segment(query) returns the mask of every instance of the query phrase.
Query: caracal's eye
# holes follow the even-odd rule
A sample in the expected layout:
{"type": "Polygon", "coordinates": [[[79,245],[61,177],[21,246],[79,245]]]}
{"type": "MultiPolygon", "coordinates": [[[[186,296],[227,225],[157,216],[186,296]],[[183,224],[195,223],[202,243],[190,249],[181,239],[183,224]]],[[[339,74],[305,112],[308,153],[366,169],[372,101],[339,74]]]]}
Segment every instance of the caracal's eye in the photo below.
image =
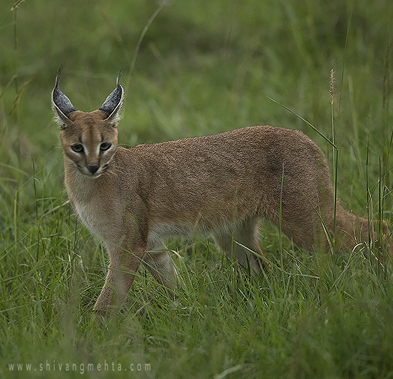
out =
{"type": "Polygon", "coordinates": [[[100,149],[101,151],[105,151],[109,149],[112,145],[111,143],[103,142],[102,144],[101,142],[100,149]]]}
{"type": "Polygon", "coordinates": [[[78,153],[82,153],[84,150],[84,149],[82,144],[75,144],[71,146],[71,148],[74,152],[78,153]]]}

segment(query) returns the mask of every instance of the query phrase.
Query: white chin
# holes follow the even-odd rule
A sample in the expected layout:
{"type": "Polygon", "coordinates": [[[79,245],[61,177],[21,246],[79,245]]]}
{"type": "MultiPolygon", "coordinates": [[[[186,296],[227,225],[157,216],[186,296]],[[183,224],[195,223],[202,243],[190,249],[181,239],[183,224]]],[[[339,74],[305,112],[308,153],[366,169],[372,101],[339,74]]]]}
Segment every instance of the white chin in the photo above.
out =
{"type": "Polygon", "coordinates": [[[91,179],[95,179],[101,176],[101,173],[90,174],[90,173],[85,176],[87,176],[91,179]]]}
{"type": "Polygon", "coordinates": [[[90,179],[95,179],[101,176],[102,174],[102,172],[97,172],[93,174],[92,174],[88,171],[83,171],[79,170],[80,173],[84,176],[90,179]]]}

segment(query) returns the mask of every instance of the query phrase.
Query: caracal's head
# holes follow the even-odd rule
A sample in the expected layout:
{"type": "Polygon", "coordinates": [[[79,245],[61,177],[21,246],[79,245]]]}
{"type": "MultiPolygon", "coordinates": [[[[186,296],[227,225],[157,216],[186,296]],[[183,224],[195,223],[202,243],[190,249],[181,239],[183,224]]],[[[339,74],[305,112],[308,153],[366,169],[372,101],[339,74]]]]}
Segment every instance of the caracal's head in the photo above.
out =
{"type": "Polygon", "coordinates": [[[115,153],[117,146],[117,133],[116,124],[119,118],[118,113],[122,104],[123,94],[123,89],[119,83],[120,77],[120,73],[117,79],[117,86],[107,98],[98,110],[91,112],[84,112],[76,110],[69,99],[59,89],[59,73],[56,78],[56,83],[52,93],[52,104],[58,124],[60,125],[60,135],[63,151],[64,158],[77,170],[85,176],[93,179],[98,177],[105,172],[109,164],[115,153]]]}

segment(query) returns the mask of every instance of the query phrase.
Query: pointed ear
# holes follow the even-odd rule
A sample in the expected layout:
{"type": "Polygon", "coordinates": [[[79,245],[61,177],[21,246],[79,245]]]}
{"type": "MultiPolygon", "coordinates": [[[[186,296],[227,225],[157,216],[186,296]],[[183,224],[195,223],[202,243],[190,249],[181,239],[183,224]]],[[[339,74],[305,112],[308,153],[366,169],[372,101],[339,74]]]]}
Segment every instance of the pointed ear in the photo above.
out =
{"type": "Polygon", "coordinates": [[[67,124],[72,123],[68,115],[76,110],[68,98],[59,90],[59,86],[60,72],[56,76],[55,86],[52,92],[52,105],[57,121],[61,128],[64,128],[67,124]]]}
{"type": "Polygon", "coordinates": [[[106,120],[112,121],[114,127],[116,123],[120,117],[118,113],[121,107],[123,99],[123,89],[119,82],[122,72],[120,72],[118,76],[116,81],[117,85],[116,87],[106,99],[102,105],[99,109],[107,115],[106,120]]]}

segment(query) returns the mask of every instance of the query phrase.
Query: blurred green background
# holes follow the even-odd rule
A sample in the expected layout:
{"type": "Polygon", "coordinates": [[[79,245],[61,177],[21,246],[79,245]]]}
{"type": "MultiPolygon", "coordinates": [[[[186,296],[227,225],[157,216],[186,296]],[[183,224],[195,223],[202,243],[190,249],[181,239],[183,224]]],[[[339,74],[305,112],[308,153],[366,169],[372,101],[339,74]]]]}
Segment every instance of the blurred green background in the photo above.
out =
{"type": "MultiPolygon", "coordinates": [[[[289,1],[169,1],[150,25],[140,47],[132,77],[128,76],[140,33],[160,3],[153,1],[124,1],[113,4],[105,1],[81,2],[71,0],[66,3],[55,1],[25,1],[10,13],[13,1],[3,1],[1,5],[1,103],[2,130],[12,134],[16,121],[28,152],[41,153],[56,141],[56,128],[52,125],[48,100],[58,68],[63,67],[62,88],[79,110],[92,110],[97,108],[114,85],[115,76],[122,70],[127,97],[123,113],[121,140],[125,144],[218,132],[255,124],[270,124],[302,129],[313,134],[301,121],[269,100],[267,95],[293,109],[325,133],[331,129],[331,110],[329,100],[329,77],[331,68],[335,70],[336,112],[344,140],[351,140],[353,148],[361,147],[373,131],[381,129],[383,106],[388,116],[388,97],[383,100],[384,90],[390,95],[390,83],[384,83],[389,76],[390,67],[385,68],[391,58],[390,9],[387,1],[377,0],[371,5],[365,1],[302,1],[297,3],[289,1]],[[19,107],[10,112],[17,97],[19,107]]],[[[390,135],[387,130],[379,135],[383,141],[390,135]]]]}
{"type": "Polygon", "coordinates": [[[11,377],[6,364],[13,360],[40,362],[48,358],[100,362],[101,358],[126,360],[134,353],[155,365],[147,377],[199,377],[232,377],[313,377],[392,377],[392,274],[381,277],[362,260],[313,258],[295,249],[287,239],[280,251],[276,229],[263,224],[261,246],[283,271],[274,268],[270,280],[250,283],[228,272],[228,264],[214,258],[210,242],[199,242],[191,249],[203,258],[190,258],[182,242],[168,245],[184,258],[191,285],[175,304],[149,294],[156,285],[140,278],[130,295],[131,303],[120,327],[98,330],[88,324],[92,307],[104,280],[105,254],[71,214],[63,188],[63,167],[57,126],[52,119],[50,97],[57,71],[62,67],[61,88],[79,110],[90,111],[98,108],[114,87],[117,74],[123,70],[122,83],[126,96],[118,129],[120,145],[129,146],[222,132],[245,126],[267,124],[302,130],[322,147],[334,169],[332,147],[301,119],[305,119],[327,137],[334,138],[338,148],[338,194],[345,207],[358,215],[372,218],[383,217],[392,224],[392,121],[393,3],[389,0],[298,0],[215,0],[127,1],[27,0],[19,3],[0,1],[0,353],[0,376],[11,377]],[[334,87],[331,95],[331,70],[334,70],[334,87]]]}

